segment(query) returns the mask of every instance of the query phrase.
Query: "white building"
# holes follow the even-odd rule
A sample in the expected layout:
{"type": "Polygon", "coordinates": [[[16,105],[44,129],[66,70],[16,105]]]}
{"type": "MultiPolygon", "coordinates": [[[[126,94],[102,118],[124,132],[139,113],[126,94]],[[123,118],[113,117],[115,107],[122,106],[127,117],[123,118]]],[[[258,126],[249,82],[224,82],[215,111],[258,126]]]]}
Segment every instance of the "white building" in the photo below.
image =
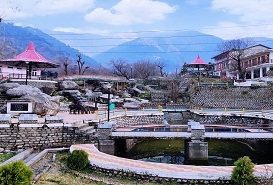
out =
{"type": "MultiPolygon", "coordinates": [[[[245,77],[245,79],[258,79],[267,76],[267,72],[272,69],[273,71],[273,50],[269,47],[260,44],[245,49],[244,52],[244,56],[241,60],[242,68],[246,72],[245,77]]],[[[235,51],[228,51],[213,57],[214,61],[214,75],[221,77],[225,76],[229,78],[233,78],[234,76],[238,79],[239,79],[239,75],[237,70],[232,70],[231,65],[232,62],[236,62],[230,58],[231,52],[237,52],[235,51]]]]}

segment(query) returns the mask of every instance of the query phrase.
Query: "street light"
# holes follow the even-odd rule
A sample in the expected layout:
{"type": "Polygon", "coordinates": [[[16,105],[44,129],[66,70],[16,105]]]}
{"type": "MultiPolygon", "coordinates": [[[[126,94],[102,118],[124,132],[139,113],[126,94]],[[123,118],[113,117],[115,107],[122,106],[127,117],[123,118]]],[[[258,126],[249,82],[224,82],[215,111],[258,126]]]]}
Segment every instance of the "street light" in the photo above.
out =
{"type": "Polygon", "coordinates": [[[133,78],[132,75],[132,68],[134,67],[130,66],[131,70],[131,75],[130,73],[131,76],[131,80],[133,78]]]}
{"type": "Polygon", "coordinates": [[[109,123],[110,113],[110,88],[108,88],[108,107],[107,105],[108,109],[108,115],[107,120],[109,123]]]}
{"type": "Polygon", "coordinates": [[[29,62],[25,62],[26,64],[26,76],[25,83],[27,86],[28,73],[28,66],[29,62]]]}

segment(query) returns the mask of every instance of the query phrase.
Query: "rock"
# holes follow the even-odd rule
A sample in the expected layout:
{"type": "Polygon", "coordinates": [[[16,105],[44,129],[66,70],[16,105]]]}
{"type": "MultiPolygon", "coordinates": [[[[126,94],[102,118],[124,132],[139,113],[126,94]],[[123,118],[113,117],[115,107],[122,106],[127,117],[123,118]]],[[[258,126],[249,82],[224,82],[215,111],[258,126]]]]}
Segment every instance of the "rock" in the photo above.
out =
{"type": "Polygon", "coordinates": [[[140,109],[140,105],[141,107],[140,103],[136,102],[125,102],[123,106],[123,108],[134,109],[140,109]]]}
{"type": "Polygon", "coordinates": [[[4,148],[0,148],[0,153],[4,152],[4,148]]]}
{"type": "Polygon", "coordinates": [[[0,113],[5,114],[7,113],[7,104],[4,104],[4,105],[0,107],[0,113]]]}
{"type": "Polygon", "coordinates": [[[59,98],[57,97],[52,97],[44,93],[40,92],[38,92],[31,94],[27,94],[19,98],[19,99],[30,100],[33,102],[33,113],[40,115],[48,115],[55,116],[60,110],[60,105],[59,98]]]}
{"type": "Polygon", "coordinates": [[[53,87],[44,86],[40,88],[41,91],[46,94],[51,95],[55,92],[55,88],[53,87]]]}
{"type": "Polygon", "coordinates": [[[4,84],[0,84],[0,91],[1,93],[5,93],[7,90],[15,88],[20,86],[20,84],[16,83],[2,83],[4,84]]]}
{"type": "Polygon", "coordinates": [[[86,89],[84,89],[83,92],[83,96],[88,97],[89,96],[93,96],[93,94],[92,90],[86,89]]]}
{"type": "Polygon", "coordinates": [[[26,85],[20,85],[20,86],[10,89],[6,91],[7,96],[14,97],[20,97],[27,94],[31,94],[41,92],[41,90],[39,88],[26,85]]]}
{"type": "Polygon", "coordinates": [[[65,81],[60,82],[59,86],[60,90],[76,90],[80,87],[73,81],[70,81],[69,79],[69,81],[65,80],[65,81]]]}

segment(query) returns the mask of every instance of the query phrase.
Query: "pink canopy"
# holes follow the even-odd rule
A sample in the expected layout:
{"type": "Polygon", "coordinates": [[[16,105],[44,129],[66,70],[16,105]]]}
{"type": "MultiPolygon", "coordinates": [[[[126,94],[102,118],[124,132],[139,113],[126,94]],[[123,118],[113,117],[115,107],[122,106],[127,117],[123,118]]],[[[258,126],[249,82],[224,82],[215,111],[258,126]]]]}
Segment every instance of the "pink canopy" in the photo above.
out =
{"type": "Polygon", "coordinates": [[[211,65],[209,64],[208,64],[201,59],[199,55],[198,56],[193,62],[192,62],[188,64],[186,64],[186,67],[193,68],[197,68],[199,72],[200,67],[201,68],[207,68],[211,65]]]}
{"type": "Polygon", "coordinates": [[[198,54],[198,56],[196,60],[195,60],[191,63],[189,64],[198,65],[207,65],[207,63],[202,60],[198,54]]]}
{"type": "Polygon", "coordinates": [[[33,42],[30,42],[29,45],[26,50],[12,59],[0,60],[0,62],[9,65],[19,67],[24,67],[27,65],[29,65],[33,67],[34,68],[55,68],[59,66],[59,65],[48,61],[41,55],[37,52],[35,50],[33,42]]]}

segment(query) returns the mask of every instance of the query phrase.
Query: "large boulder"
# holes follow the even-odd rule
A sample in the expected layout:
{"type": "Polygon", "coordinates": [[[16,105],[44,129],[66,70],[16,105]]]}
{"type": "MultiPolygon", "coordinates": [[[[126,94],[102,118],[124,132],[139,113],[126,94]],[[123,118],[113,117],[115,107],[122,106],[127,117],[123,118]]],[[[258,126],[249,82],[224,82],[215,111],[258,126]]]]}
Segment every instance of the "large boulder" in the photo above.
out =
{"type": "Polygon", "coordinates": [[[39,115],[56,115],[60,110],[60,98],[58,97],[52,97],[44,93],[38,88],[26,85],[20,85],[20,86],[7,90],[6,93],[10,98],[14,98],[15,97],[21,100],[28,100],[32,101],[33,105],[33,113],[35,113],[39,115]]]}
{"type": "Polygon", "coordinates": [[[17,83],[2,83],[4,84],[0,84],[0,93],[5,93],[7,90],[12,89],[16,87],[19,87],[21,85],[17,83]]]}
{"type": "Polygon", "coordinates": [[[60,102],[58,97],[52,97],[44,93],[40,92],[36,92],[32,94],[26,94],[19,98],[20,99],[27,100],[31,100],[33,104],[33,113],[35,113],[39,115],[48,115],[55,116],[60,110],[60,102]]]}
{"type": "Polygon", "coordinates": [[[54,87],[44,86],[39,88],[42,92],[46,94],[51,95],[55,92],[55,88],[54,87]]]}
{"type": "Polygon", "coordinates": [[[20,86],[10,89],[9,88],[6,92],[7,96],[12,97],[20,97],[27,94],[32,94],[37,93],[42,91],[39,88],[30,86],[28,85],[20,85],[20,86]]]}
{"type": "Polygon", "coordinates": [[[77,85],[74,81],[65,81],[67,80],[60,82],[59,86],[60,90],[75,90],[79,89],[78,83],[77,85]]]}

